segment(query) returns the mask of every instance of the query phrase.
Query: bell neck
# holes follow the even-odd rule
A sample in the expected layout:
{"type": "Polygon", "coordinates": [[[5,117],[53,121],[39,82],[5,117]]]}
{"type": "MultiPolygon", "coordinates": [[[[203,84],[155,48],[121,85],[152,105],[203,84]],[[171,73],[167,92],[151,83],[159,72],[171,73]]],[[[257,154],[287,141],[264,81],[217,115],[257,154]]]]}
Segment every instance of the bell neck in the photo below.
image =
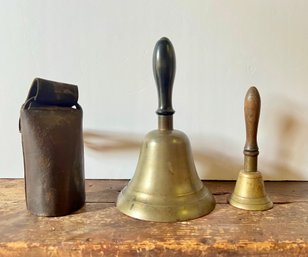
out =
{"type": "Polygon", "coordinates": [[[257,155],[253,156],[251,156],[245,155],[244,158],[244,170],[247,172],[254,172],[258,171],[258,157],[257,155]]]}
{"type": "Polygon", "coordinates": [[[173,115],[158,115],[158,129],[161,130],[173,130],[173,115]]]}

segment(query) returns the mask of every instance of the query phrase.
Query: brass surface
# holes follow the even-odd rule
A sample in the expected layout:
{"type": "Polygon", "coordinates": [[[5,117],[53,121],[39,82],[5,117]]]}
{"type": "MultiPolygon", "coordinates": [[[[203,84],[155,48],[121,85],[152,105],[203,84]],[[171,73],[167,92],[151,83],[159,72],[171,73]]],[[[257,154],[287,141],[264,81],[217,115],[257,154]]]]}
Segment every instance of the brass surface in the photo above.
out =
{"type": "Polygon", "coordinates": [[[248,172],[248,171],[251,172],[256,172],[258,168],[257,165],[258,167],[257,161],[258,163],[258,156],[244,156],[244,170],[248,172]]]}
{"type": "Polygon", "coordinates": [[[229,199],[229,203],[235,207],[247,210],[260,210],[260,211],[269,209],[273,207],[273,204],[267,195],[265,191],[264,184],[261,173],[259,171],[255,172],[249,172],[241,170],[238,177],[234,191],[229,199]]]}
{"type": "Polygon", "coordinates": [[[265,190],[262,176],[257,167],[259,149],[257,143],[257,133],[260,111],[261,101],[259,93],[255,87],[251,87],[246,94],[244,107],[246,130],[246,141],[244,149],[244,170],[240,170],[234,191],[228,200],[230,204],[238,208],[249,210],[258,210],[260,211],[269,209],[273,207],[273,204],[267,195],[265,190]]]}
{"type": "Polygon", "coordinates": [[[173,116],[174,111],[172,107],[171,100],[172,85],[175,72],[175,56],[173,47],[170,41],[163,37],[155,46],[153,57],[153,68],[159,96],[159,107],[156,113],[158,114],[158,129],[152,131],[147,134],[142,145],[136,170],[134,176],[125,188],[120,193],[117,200],[117,208],[126,215],[139,219],[144,220],[160,222],[172,222],[189,220],[200,217],[207,214],[213,210],[215,206],[215,201],[212,195],[199,178],[195,166],[188,138],[183,132],[173,129],[173,116]]]}
{"type": "Polygon", "coordinates": [[[158,115],[158,129],[161,130],[172,130],[173,128],[173,116],[171,115],[166,116],[162,115],[158,115]]]}
{"type": "Polygon", "coordinates": [[[212,211],[215,205],[214,199],[212,195],[199,179],[195,167],[190,147],[189,140],[183,132],[176,130],[154,130],[146,135],[141,151],[137,167],[134,176],[127,186],[120,194],[118,198],[117,206],[119,210],[128,215],[138,219],[154,221],[167,222],[188,220],[202,216],[212,211]]]}

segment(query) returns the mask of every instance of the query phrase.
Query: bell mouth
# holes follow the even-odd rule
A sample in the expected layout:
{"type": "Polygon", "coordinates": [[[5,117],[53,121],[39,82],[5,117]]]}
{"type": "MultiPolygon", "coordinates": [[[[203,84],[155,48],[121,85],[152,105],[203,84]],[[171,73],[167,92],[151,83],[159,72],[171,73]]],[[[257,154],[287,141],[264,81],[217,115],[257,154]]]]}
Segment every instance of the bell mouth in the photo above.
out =
{"type": "Polygon", "coordinates": [[[120,193],[117,200],[117,208],[123,213],[128,216],[141,220],[159,222],[174,222],[192,220],[203,216],[211,212],[215,206],[215,199],[206,187],[204,186],[198,191],[187,195],[179,196],[167,200],[163,197],[155,197],[157,201],[150,201],[153,196],[138,192],[129,192],[129,189],[127,185],[120,193]]]}
{"type": "Polygon", "coordinates": [[[273,206],[273,204],[267,195],[261,198],[257,198],[255,199],[242,197],[238,195],[232,194],[232,195],[228,200],[228,202],[233,206],[242,209],[246,210],[259,211],[271,209],[273,206]]]}

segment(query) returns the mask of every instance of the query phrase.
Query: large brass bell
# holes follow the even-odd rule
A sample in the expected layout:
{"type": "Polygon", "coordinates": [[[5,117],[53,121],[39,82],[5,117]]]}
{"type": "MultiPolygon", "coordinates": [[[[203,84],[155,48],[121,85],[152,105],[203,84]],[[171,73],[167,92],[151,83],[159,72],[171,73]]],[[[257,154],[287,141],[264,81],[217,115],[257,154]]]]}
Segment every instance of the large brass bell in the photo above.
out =
{"type": "Polygon", "coordinates": [[[251,87],[248,91],[245,98],[244,108],[246,129],[246,143],[244,149],[244,169],[240,171],[235,187],[234,191],[229,199],[229,203],[235,207],[247,210],[266,210],[272,208],[273,204],[267,195],[265,189],[262,174],[258,171],[257,164],[259,151],[257,143],[257,133],[260,111],[261,102],[259,93],[256,87],[251,87]]]}
{"type": "Polygon", "coordinates": [[[195,167],[188,138],[183,132],[173,129],[173,116],[174,112],[171,97],[176,65],[174,48],[171,42],[166,38],[161,38],[156,44],[153,55],[153,69],[158,91],[159,103],[159,107],[156,112],[158,115],[158,129],[150,132],[146,136],[141,150],[137,167],[134,175],[129,183],[120,193],[117,200],[117,208],[126,215],[139,219],[144,220],[160,222],[171,222],[188,220],[200,217],[212,211],[215,206],[215,201],[212,195],[199,178],[197,173],[195,167]]]}

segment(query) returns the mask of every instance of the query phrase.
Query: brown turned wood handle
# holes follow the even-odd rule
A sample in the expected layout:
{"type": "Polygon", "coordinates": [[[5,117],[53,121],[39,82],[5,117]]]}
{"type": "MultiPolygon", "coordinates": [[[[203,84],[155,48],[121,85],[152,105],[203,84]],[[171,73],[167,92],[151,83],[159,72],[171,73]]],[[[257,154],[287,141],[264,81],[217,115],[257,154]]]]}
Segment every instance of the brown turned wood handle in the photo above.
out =
{"type": "Polygon", "coordinates": [[[257,143],[257,134],[260,111],[261,101],[259,93],[256,87],[250,87],[245,97],[244,110],[245,117],[246,131],[246,141],[244,149],[244,152],[245,156],[257,156],[259,153],[259,151],[257,143]]]}

